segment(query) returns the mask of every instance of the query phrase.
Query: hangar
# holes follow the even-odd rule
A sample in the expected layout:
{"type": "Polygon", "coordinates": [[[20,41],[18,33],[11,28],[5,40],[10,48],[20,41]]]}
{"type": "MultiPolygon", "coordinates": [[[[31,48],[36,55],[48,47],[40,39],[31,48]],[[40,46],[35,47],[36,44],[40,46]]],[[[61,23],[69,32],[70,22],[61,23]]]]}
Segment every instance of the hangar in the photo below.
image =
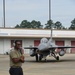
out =
{"type": "MultiPolygon", "coordinates": [[[[13,47],[14,40],[18,39],[19,40],[21,41],[22,45],[22,47],[31,46],[31,45],[34,46],[38,46],[38,45],[40,42],[41,38],[45,37],[49,39],[50,38],[51,30],[47,29],[25,29],[11,28],[0,28],[0,54],[4,54],[6,51],[11,50],[9,49],[13,47]]],[[[75,46],[75,31],[73,30],[53,30],[53,41],[56,45],[63,46],[75,46]]],[[[75,48],[71,48],[73,49],[67,49],[66,52],[69,53],[75,53],[75,48]]],[[[24,49],[25,54],[28,54],[29,52],[28,48],[27,50],[25,49],[24,49]]]]}

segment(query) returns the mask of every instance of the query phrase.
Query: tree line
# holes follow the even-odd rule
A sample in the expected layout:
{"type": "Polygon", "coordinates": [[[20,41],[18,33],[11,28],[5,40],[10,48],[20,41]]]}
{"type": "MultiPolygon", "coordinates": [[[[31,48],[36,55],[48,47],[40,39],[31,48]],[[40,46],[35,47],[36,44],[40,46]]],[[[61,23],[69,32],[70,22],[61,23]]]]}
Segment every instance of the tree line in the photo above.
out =
{"type": "Polygon", "coordinates": [[[24,20],[20,23],[22,24],[18,24],[14,27],[17,28],[26,28],[39,29],[51,29],[51,25],[52,27],[52,28],[61,30],[60,29],[68,30],[66,29],[71,30],[75,30],[75,17],[71,22],[71,24],[68,28],[64,27],[60,21],[58,21],[54,23],[53,20],[48,20],[46,24],[44,25],[42,25],[40,21],[37,21],[33,20],[30,22],[26,20],[24,20]]]}

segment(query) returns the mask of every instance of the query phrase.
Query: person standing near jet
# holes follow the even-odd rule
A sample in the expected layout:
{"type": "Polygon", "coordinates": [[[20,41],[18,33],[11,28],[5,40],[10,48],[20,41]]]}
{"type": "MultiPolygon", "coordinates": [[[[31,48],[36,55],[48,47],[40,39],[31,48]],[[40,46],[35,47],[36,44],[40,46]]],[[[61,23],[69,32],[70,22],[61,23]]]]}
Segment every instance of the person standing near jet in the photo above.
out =
{"type": "Polygon", "coordinates": [[[22,63],[24,63],[24,57],[25,59],[24,54],[24,52],[22,48],[21,49],[21,44],[19,40],[17,40],[16,39],[14,48],[10,50],[10,55],[9,53],[10,61],[10,65],[9,74],[12,75],[23,75],[23,71],[21,65],[22,67],[22,63]]]}

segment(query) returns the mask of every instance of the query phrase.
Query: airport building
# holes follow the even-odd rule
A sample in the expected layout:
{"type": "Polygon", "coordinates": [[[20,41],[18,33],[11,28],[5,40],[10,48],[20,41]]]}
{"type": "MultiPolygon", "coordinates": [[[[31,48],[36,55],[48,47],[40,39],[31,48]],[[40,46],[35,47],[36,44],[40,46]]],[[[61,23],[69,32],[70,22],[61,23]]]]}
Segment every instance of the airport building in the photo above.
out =
{"type": "MultiPolygon", "coordinates": [[[[0,28],[0,54],[4,54],[6,52],[10,50],[11,47],[12,49],[14,41],[18,39],[19,40],[21,41],[23,49],[24,47],[33,46],[38,46],[40,42],[41,39],[45,37],[45,38],[49,39],[51,34],[51,30],[47,29],[24,29],[10,28],[0,28]]],[[[61,46],[75,46],[75,31],[71,30],[53,30],[53,35],[52,33],[53,39],[53,41],[56,45],[61,46]]],[[[75,48],[68,48],[66,51],[66,53],[75,53],[75,48]]],[[[24,49],[25,54],[28,54],[29,52],[29,50],[28,49],[24,49]]]]}

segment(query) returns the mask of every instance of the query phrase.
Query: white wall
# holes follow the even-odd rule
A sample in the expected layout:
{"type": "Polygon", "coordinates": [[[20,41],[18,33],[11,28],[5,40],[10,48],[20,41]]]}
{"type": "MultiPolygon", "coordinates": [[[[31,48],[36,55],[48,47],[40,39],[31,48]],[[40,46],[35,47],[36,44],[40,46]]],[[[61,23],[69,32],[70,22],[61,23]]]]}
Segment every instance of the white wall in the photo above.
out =
{"type": "Polygon", "coordinates": [[[4,39],[4,52],[8,51],[11,47],[11,44],[10,39],[4,39]]]}
{"type": "MultiPolygon", "coordinates": [[[[65,46],[71,46],[71,40],[66,39],[65,42],[65,46]]],[[[66,53],[70,53],[71,49],[72,48],[67,48],[66,51],[66,53]]]]}
{"type": "Polygon", "coordinates": [[[0,39],[0,54],[3,54],[4,52],[4,40],[2,39],[0,39]]]}
{"type": "Polygon", "coordinates": [[[0,39],[0,54],[4,54],[7,50],[9,50],[11,46],[10,41],[9,39],[0,39]]]}
{"type": "MultiPolygon", "coordinates": [[[[23,39],[23,47],[28,47],[32,45],[33,47],[34,45],[34,40],[32,39],[23,39]]],[[[28,54],[30,50],[28,49],[24,49],[24,53],[27,54],[28,54]]]]}

